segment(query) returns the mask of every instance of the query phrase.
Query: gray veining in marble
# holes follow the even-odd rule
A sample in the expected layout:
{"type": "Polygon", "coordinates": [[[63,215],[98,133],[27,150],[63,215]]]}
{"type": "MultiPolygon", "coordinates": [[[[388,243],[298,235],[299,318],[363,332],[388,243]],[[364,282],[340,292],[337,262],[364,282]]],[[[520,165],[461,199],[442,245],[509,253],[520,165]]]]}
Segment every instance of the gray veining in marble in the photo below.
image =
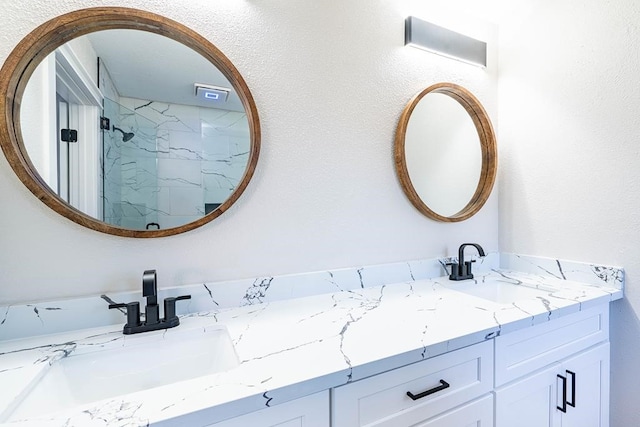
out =
{"type": "MultiPolygon", "coordinates": [[[[96,418],[115,425],[171,425],[178,416],[185,426],[198,417],[205,417],[212,422],[223,418],[274,405],[308,394],[340,385],[469,345],[568,314],[590,309],[621,297],[621,292],[616,288],[579,283],[562,278],[505,270],[478,273],[476,284],[507,281],[514,286],[546,290],[543,297],[517,299],[508,304],[497,304],[452,290],[450,281],[445,277],[401,281],[389,285],[360,286],[358,270],[363,274],[367,269],[355,269],[350,273],[340,270],[330,273],[318,273],[334,290],[316,295],[200,311],[182,317],[182,326],[157,336],[177,336],[185,331],[205,330],[214,325],[223,325],[228,329],[240,362],[238,367],[221,373],[84,405],[55,414],[46,414],[27,421],[42,426],[53,425],[84,426],[96,418]],[[350,289],[335,290],[336,276],[351,274],[352,282],[350,289]]],[[[118,327],[112,326],[45,337],[38,337],[0,343],[0,380],[5,386],[0,395],[0,413],[22,388],[38,377],[39,373],[57,359],[71,356],[82,347],[109,348],[139,339],[122,335],[118,327]]],[[[251,295],[268,296],[278,278],[250,282],[245,289],[256,289],[251,295]]],[[[200,287],[209,300],[208,284],[200,287]]]]}
{"type": "MultiPolygon", "coordinates": [[[[449,257],[334,270],[309,273],[195,284],[163,289],[159,289],[160,298],[190,294],[193,298],[177,306],[178,314],[186,314],[304,297],[341,291],[348,291],[403,282],[411,282],[450,274],[445,264],[458,258],[449,257]]],[[[107,309],[108,303],[100,296],[94,296],[60,301],[0,306],[0,340],[13,339],[67,331],[77,327],[79,318],[84,328],[120,324],[126,320],[123,312],[107,309]]],[[[605,286],[623,290],[624,272],[621,268],[522,256],[518,255],[491,253],[474,263],[474,273],[483,273],[500,268],[531,273],[538,276],[561,280],[572,280],[597,286],[605,286]],[[565,277],[556,272],[560,263],[565,277]]],[[[143,301],[139,290],[107,295],[114,302],[143,301]]]]}

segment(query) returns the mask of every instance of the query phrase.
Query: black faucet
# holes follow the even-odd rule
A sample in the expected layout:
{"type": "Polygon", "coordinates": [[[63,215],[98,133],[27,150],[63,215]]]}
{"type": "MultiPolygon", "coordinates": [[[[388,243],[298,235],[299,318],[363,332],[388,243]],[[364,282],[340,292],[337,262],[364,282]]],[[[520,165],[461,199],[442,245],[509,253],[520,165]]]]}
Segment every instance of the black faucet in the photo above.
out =
{"type": "Polygon", "coordinates": [[[157,302],[157,277],[156,270],[146,270],[143,275],[142,292],[144,297],[146,297],[145,316],[145,321],[141,323],[140,316],[140,303],[137,301],[128,303],[110,304],[108,309],[119,308],[126,308],[127,314],[127,322],[124,326],[123,331],[124,334],[132,334],[162,329],[172,328],[179,325],[179,318],[177,317],[175,307],[176,301],[190,299],[191,295],[186,295],[175,297],[168,297],[164,299],[164,319],[160,319],[159,314],[159,306],[157,302]]]}
{"type": "Polygon", "coordinates": [[[464,248],[467,246],[472,246],[476,248],[480,256],[482,257],[486,256],[484,251],[482,247],[478,244],[474,243],[464,243],[459,247],[458,254],[458,263],[451,263],[446,265],[451,265],[451,273],[449,277],[451,281],[452,280],[458,281],[462,280],[473,279],[472,268],[472,264],[475,260],[468,261],[464,261],[464,248]]]}

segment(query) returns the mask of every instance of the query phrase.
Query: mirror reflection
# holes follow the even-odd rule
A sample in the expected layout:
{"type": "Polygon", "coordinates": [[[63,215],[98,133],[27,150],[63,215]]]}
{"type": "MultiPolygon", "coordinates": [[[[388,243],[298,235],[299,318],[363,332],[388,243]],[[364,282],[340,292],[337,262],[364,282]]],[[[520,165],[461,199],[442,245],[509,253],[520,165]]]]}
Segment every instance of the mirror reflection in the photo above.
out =
{"type": "Polygon", "coordinates": [[[229,81],[211,62],[183,44],[158,34],[135,30],[120,29],[99,31],[74,39],[55,50],[36,69],[26,86],[20,109],[20,127],[29,160],[45,184],[70,206],[100,221],[132,230],[152,230],[179,227],[197,220],[216,209],[233,194],[246,173],[251,149],[250,126],[242,103],[229,81]]]}
{"type": "Polygon", "coordinates": [[[407,126],[405,144],[405,154],[408,172],[415,190],[424,203],[432,210],[442,216],[452,216],[464,208],[475,192],[481,174],[482,156],[479,137],[472,119],[462,105],[454,99],[444,94],[434,92],[426,95],[418,103],[412,113],[407,126]]]}

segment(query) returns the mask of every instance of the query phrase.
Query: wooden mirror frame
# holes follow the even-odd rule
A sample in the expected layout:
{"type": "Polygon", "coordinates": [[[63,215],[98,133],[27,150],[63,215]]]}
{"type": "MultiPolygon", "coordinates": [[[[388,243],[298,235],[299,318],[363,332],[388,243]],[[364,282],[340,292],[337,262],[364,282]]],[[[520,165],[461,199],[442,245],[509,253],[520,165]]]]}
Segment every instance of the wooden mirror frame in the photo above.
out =
{"type": "Polygon", "coordinates": [[[487,113],[477,99],[467,89],[452,83],[437,83],[425,89],[412,98],[402,113],[397,127],[394,145],[394,155],[396,171],[402,187],[405,193],[413,205],[422,213],[433,220],[445,222],[456,222],[466,220],[478,212],[486,202],[492,190],[495,181],[497,170],[497,148],[495,134],[487,113]],[[408,171],[405,152],[405,140],[407,127],[412,113],[422,98],[430,93],[439,93],[447,95],[460,103],[470,116],[477,130],[480,142],[482,159],[480,178],[475,192],[467,204],[458,212],[451,216],[443,216],[430,209],[419,196],[412,183],[408,171]]]}
{"type": "Polygon", "coordinates": [[[247,85],[239,72],[226,56],[204,37],[180,23],[152,13],[135,9],[116,7],[96,7],[71,12],[55,18],[39,26],[24,38],[9,55],[0,71],[0,145],[9,163],[19,178],[35,196],[59,214],[83,226],[101,232],[118,236],[146,238],[176,235],[199,227],[211,221],[230,208],[246,188],[256,168],[260,149],[261,131],[256,105],[247,85]],[[80,36],[97,31],[111,29],[134,29],[158,34],[179,42],[203,56],[223,73],[236,91],[244,107],[249,124],[250,138],[250,151],[246,170],[240,182],[228,199],[212,212],[193,222],[177,227],[159,230],[134,230],[111,225],[89,216],[67,204],[47,185],[31,163],[24,144],[20,124],[20,108],[23,94],[28,81],[36,68],[46,56],[65,43],[80,36]]]}

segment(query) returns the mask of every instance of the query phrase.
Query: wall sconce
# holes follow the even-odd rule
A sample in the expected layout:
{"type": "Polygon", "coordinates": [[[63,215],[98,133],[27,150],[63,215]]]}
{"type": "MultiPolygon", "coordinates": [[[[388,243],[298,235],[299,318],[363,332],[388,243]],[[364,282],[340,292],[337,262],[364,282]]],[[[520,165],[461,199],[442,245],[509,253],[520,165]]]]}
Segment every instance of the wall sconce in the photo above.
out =
{"type": "Polygon", "coordinates": [[[411,46],[425,50],[444,56],[485,68],[487,64],[486,55],[487,47],[487,43],[472,38],[411,16],[405,19],[405,45],[411,46]]]}

